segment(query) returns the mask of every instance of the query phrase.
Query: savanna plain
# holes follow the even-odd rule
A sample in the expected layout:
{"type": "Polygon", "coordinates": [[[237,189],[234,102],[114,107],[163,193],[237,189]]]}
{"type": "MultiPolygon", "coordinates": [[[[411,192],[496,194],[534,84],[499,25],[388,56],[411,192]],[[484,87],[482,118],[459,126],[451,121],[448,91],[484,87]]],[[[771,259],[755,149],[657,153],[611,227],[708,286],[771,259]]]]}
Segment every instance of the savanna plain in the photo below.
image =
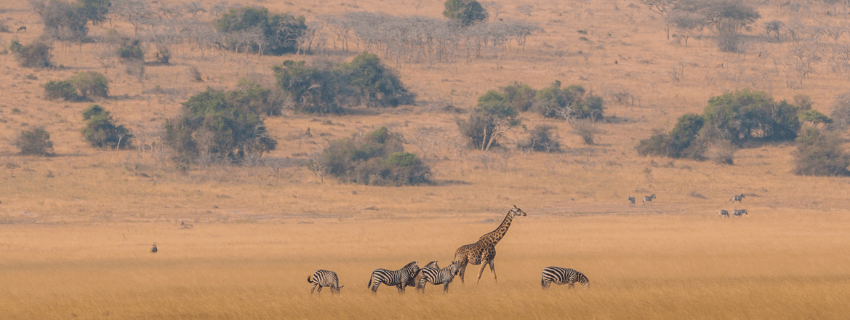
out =
{"type": "MultiPolygon", "coordinates": [[[[846,319],[850,313],[850,178],[794,175],[794,143],[767,143],[736,150],[733,164],[638,155],[635,146],[658,130],[668,131],[682,114],[702,112],[708,98],[739,89],[763,90],[779,101],[802,93],[811,97],[814,108],[829,115],[837,96],[850,88],[846,73],[836,71],[826,48],[815,58],[793,54],[798,46],[833,48],[813,36],[796,42],[765,32],[764,24],[774,19],[810,27],[850,25],[846,7],[821,1],[743,1],[759,10],[761,17],[742,32],[739,52],[721,52],[709,27],[683,42],[681,36],[666,37],[663,18],[638,1],[542,1],[522,3],[499,1],[488,3],[492,24],[500,19],[532,22],[541,27],[525,43],[469,56],[458,54],[444,60],[373,50],[417,96],[415,104],[390,108],[349,107],[343,114],[318,115],[289,111],[263,119],[278,147],[242,164],[203,163],[186,166],[173,160],[161,143],[165,122],[181,113],[181,102],[209,87],[229,91],[243,78],[274,87],[273,66],[288,60],[344,62],[368,48],[350,38],[346,48],[332,23],[325,24],[309,54],[261,55],[184,42],[174,43],[169,64],[149,63],[143,75],[126,73],[119,64],[95,59],[105,46],[99,42],[54,41],[53,68],[23,68],[10,52],[0,58],[0,319],[289,319],[434,318],[511,319],[846,319]],[[545,124],[555,127],[562,152],[528,152],[515,147],[529,131],[519,126],[504,133],[499,147],[484,151],[468,147],[456,124],[484,93],[517,81],[542,89],[558,79],[565,85],[578,84],[604,99],[606,120],[598,123],[594,144],[585,144],[569,122],[525,112],[519,116],[526,128],[545,124]],[[389,187],[344,183],[309,170],[308,162],[332,142],[384,127],[404,135],[404,146],[432,168],[431,184],[389,187]],[[412,261],[450,263],[457,248],[496,228],[514,204],[529,215],[516,217],[497,248],[496,279],[488,268],[477,281],[480,266],[469,265],[464,283],[456,278],[445,295],[440,286],[427,286],[424,293],[381,286],[374,296],[366,286],[375,268],[397,269],[412,261]],[[134,148],[120,150],[94,148],[81,137],[82,111],[92,103],[100,104],[135,135],[134,148]],[[43,83],[68,78],[81,71],[101,71],[109,80],[109,97],[87,102],[45,100],[43,83]],[[43,126],[53,142],[54,156],[20,156],[13,142],[21,130],[43,126]],[[572,267],[588,276],[590,287],[540,289],[541,270],[548,266],[572,267]],[[318,269],[334,270],[340,277],[341,295],[311,293],[306,278],[318,269]],[[748,209],[744,217],[718,217],[719,210],[748,209]],[[192,80],[187,70],[199,70],[202,81],[192,80]],[[741,203],[729,201],[733,194],[746,194],[741,203]],[[652,193],[658,197],[649,204],[640,200],[652,193]]],[[[304,1],[247,1],[238,5],[262,6],[320,22],[362,11],[442,19],[443,1],[304,1]]],[[[0,2],[0,19],[12,30],[0,33],[0,44],[33,42],[42,34],[43,22],[26,1],[0,2]]],[[[105,38],[108,29],[145,39],[156,27],[135,26],[119,16],[89,28],[89,38],[105,38]]],[[[212,25],[215,1],[198,1],[205,13],[170,16],[212,25]]],[[[150,1],[151,11],[182,2],[150,1]]],[[[836,37],[834,46],[850,44],[850,34],[836,37]]]]}

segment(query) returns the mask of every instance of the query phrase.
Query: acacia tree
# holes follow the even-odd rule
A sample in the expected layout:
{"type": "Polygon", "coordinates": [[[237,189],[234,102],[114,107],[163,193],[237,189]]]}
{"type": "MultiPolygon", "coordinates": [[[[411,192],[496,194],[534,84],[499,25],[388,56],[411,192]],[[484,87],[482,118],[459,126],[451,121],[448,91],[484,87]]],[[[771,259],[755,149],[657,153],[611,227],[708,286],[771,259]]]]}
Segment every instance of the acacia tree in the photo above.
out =
{"type": "Polygon", "coordinates": [[[677,0],[638,0],[643,4],[648,7],[651,11],[656,13],[660,15],[665,25],[665,30],[667,39],[670,40],[670,35],[671,15],[676,7],[679,1],[677,0]]]}
{"type": "Polygon", "coordinates": [[[442,14],[447,18],[459,21],[465,27],[480,21],[486,21],[488,16],[487,12],[481,4],[475,0],[447,0],[445,3],[445,9],[442,14]]]}
{"type": "Polygon", "coordinates": [[[470,139],[470,143],[475,147],[487,152],[494,145],[498,145],[498,139],[506,132],[512,128],[520,124],[520,120],[516,119],[518,113],[516,109],[510,105],[504,95],[496,91],[491,90],[478,99],[478,104],[474,111],[467,120],[458,120],[457,123],[462,134],[470,139]]]}

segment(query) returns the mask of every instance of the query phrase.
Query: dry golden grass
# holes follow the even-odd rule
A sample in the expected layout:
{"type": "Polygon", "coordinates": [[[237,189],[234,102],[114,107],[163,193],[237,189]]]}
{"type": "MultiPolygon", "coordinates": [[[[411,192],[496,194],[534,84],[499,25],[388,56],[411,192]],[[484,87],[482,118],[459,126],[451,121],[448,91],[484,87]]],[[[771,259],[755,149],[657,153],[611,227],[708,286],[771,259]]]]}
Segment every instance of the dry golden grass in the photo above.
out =
{"type": "MultiPolygon", "coordinates": [[[[433,104],[378,111],[356,109],[346,116],[286,115],[265,120],[280,147],[266,156],[282,165],[250,167],[195,166],[183,174],[160,151],[111,151],[91,149],[81,138],[83,104],[42,100],[41,83],[89,70],[103,71],[92,57],[98,46],[55,43],[54,62],[64,68],[45,70],[19,68],[12,55],[0,55],[0,308],[1,319],[107,319],[459,318],[840,319],[850,313],[846,298],[850,292],[848,214],[850,187],[847,178],[800,177],[791,174],[793,145],[782,144],[739,150],[732,165],[638,156],[633,147],[656,128],[669,129],[684,112],[700,112],[709,97],[740,88],[763,90],[782,100],[801,94],[812,95],[816,109],[829,113],[833,97],[848,88],[847,76],[831,72],[824,63],[800,85],[786,86],[788,43],[755,43],[746,54],[720,53],[710,39],[691,39],[688,47],[666,41],[660,21],[642,7],[630,7],[627,1],[544,1],[537,1],[531,17],[523,18],[505,1],[502,17],[538,21],[547,31],[530,38],[525,52],[513,52],[499,61],[485,59],[430,65],[401,62],[399,73],[423,101],[451,100],[456,107],[469,108],[482,93],[518,79],[540,89],[555,80],[581,84],[599,94],[625,89],[637,99],[633,104],[608,103],[606,113],[627,121],[601,124],[596,146],[585,146],[564,122],[523,114],[523,123],[556,125],[566,152],[556,154],[484,153],[459,147],[454,114],[440,112],[433,104]],[[411,137],[423,126],[441,129],[439,147],[428,151],[436,185],[392,188],[340,184],[327,177],[323,183],[303,166],[305,157],[334,140],[384,125],[411,137]],[[467,284],[453,283],[447,296],[437,287],[400,296],[385,286],[373,297],[365,286],[374,268],[398,268],[410,261],[449,263],[456,248],[493,229],[513,203],[525,210],[498,248],[496,264],[501,280],[496,284],[488,270],[476,285],[477,266],[469,266],[467,284]],[[46,158],[17,156],[11,142],[20,130],[43,125],[51,134],[57,156],[46,158]],[[576,268],[590,277],[591,289],[539,288],[540,270],[549,265],[576,268]],[[340,296],[310,294],[305,278],[319,267],[337,271],[344,287],[340,296]],[[659,195],[652,205],[628,207],[626,196],[659,195]],[[749,216],[727,219],[717,217],[717,209],[748,208],[749,216]],[[563,41],[569,54],[558,58],[540,47],[563,41]],[[743,204],[731,204],[728,198],[746,192],[743,204]],[[180,220],[195,224],[192,230],[179,229],[180,220]],[[590,41],[579,41],[577,30],[585,30],[590,41]],[[152,242],[159,244],[160,253],[147,253],[152,242]],[[298,138],[309,127],[313,138],[298,138]],[[683,70],[676,81],[670,73],[683,70]]],[[[199,52],[191,45],[175,46],[172,66],[148,66],[142,83],[115,67],[107,70],[112,98],[97,101],[136,134],[140,145],[156,141],[164,120],[178,114],[180,101],[207,87],[232,88],[242,76],[271,82],[270,66],[286,59],[348,59],[353,53],[333,52],[328,56],[262,57],[218,51],[199,52]],[[198,66],[205,82],[188,81],[188,66],[198,66]],[[152,90],[157,86],[174,91],[166,95],[152,90]]],[[[362,0],[329,3],[308,1],[246,3],[305,15],[308,20],[349,11],[382,11],[390,14],[440,16],[443,2],[362,0]]],[[[0,33],[0,45],[15,39],[27,44],[40,36],[42,24],[23,1],[0,4],[0,16],[11,27],[27,25],[27,33],[0,33]]],[[[749,36],[758,37],[761,24],[774,19],[823,23],[823,14],[817,6],[795,13],[770,5],[759,5],[762,16],[749,36]]],[[[526,133],[516,129],[504,143],[510,147],[526,133]]],[[[113,25],[127,35],[130,28],[117,19],[113,25]]],[[[411,144],[404,146],[421,156],[423,151],[411,144]]],[[[93,26],[91,34],[103,34],[105,29],[93,26]]]]}

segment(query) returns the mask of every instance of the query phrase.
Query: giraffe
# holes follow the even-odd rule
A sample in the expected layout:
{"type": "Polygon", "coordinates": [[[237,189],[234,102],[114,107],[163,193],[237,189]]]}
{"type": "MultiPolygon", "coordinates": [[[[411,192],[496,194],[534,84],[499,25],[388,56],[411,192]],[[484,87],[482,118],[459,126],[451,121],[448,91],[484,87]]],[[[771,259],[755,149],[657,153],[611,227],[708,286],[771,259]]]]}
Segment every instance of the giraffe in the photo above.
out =
{"type": "Polygon", "coordinates": [[[479,282],[484,269],[489,264],[491,272],[494,274],[494,278],[497,282],[497,278],[494,266],[494,261],[496,253],[495,247],[504,236],[508,230],[514,217],[518,215],[526,216],[526,213],[514,205],[514,208],[509,211],[501,224],[493,231],[481,236],[477,242],[459,247],[456,251],[453,262],[457,262],[459,266],[459,273],[462,283],[464,282],[465,269],[468,264],[477,265],[481,264],[482,266],[479,272],[478,281],[479,282]]]}

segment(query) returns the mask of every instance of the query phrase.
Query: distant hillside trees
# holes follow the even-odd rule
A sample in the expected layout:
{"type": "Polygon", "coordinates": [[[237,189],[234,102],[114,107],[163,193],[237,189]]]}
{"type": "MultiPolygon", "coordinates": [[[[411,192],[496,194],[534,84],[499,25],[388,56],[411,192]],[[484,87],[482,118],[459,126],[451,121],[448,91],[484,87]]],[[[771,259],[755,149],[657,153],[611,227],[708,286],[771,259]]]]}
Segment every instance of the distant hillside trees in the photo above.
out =
{"type": "Polygon", "coordinates": [[[278,55],[297,52],[298,39],[305,31],[307,27],[304,16],[295,17],[287,14],[270,14],[267,8],[261,7],[244,7],[231,9],[215,21],[217,31],[230,34],[227,45],[235,49],[244,43],[250,51],[278,55]],[[253,39],[252,34],[262,35],[260,39],[253,39]],[[246,38],[251,38],[249,42],[245,42],[246,38]]]}
{"type": "Polygon", "coordinates": [[[51,52],[53,48],[52,44],[44,41],[38,41],[25,45],[20,44],[17,40],[13,40],[10,45],[10,51],[14,54],[16,59],[22,67],[33,68],[46,68],[51,66],[51,52]]]}
{"type": "Polygon", "coordinates": [[[176,160],[187,163],[222,160],[237,164],[247,153],[260,156],[267,151],[276,149],[277,141],[269,136],[256,103],[250,103],[255,99],[243,96],[247,94],[239,89],[227,92],[208,88],[207,90],[191,97],[184,103],[181,115],[166,122],[166,143],[176,152],[176,160]]]}
{"type": "Polygon", "coordinates": [[[480,21],[485,21],[488,17],[488,12],[480,3],[475,0],[446,0],[443,15],[447,18],[458,21],[464,26],[470,25],[480,21]]]}
{"type": "Polygon", "coordinates": [[[79,101],[86,100],[91,96],[104,97],[108,97],[108,80],[102,74],[92,71],[78,73],[67,80],[55,80],[47,82],[43,86],[45,90],[45,98],[49,100],[60,99],[67,101],[79,101]]]}
{"type": "Polygon", "coordinates": [[[670,39],[670,27],[674,26],[684,31],[686,44],[691,31],[700,29],[705,26],[712,26],[716,33],[716,39],[719,50],[730,52],[740,52],[740,30],[752,23],[761,17],[757,10],[749,4],[745,4],[742,0],[640,0],[640,2],[662,17],[666,33],[667,39],[670,39]]]}
{"type": "Polygon", "coordinates": [[[29,0],[31,7],[39,16],[45,24],[45,34],[60,40],[68,40],[81,41],[85,40],[88,32],[87,24],[90,20],[94,26],[105,20],[111,4],[109,0],[78,0],[72,3],[56,0],[45,1],[43,0],[29,0]]]}
{"type": "Polygon", "coordinates": [[[825,176],[846,176],[850,175],[848,168],[850,165],[850,155],[845,152],[842,139],[835,133],[821,130],[816,127],[807,127],[800,131],[800,136],[796,139],[797,149],[794,153],[795,163],[794,173],[798,175],[825,176]]]}
{"type": "Polygon", "coordinates": [[[341,181],[368,185],[385,186],[393,186],[414,185],[428,183],[431,174],[430,168],[426,165],[412,153],[404,151],[402,139],[400,135],[391,132],[384,126],[366,135],[355,135],[350,138],[332,142],[317,158],[311,160],[309,168],[318,174],[328,174],[337,178],[341,181]]]}
{"type": "Polygon", "coordinates": [[[458,119],[457,124],[462,135],[466,137],[472,146],[483,151],[487,151],[493,146],[497,146],[499,138],[506,132],[512,128],[520,124],[520,120],[517,119],[518,111],[511,105],[507,101],[503,93],[491,90],[479,97],[477,106],[467,119],[458,119]]]}
{"type": "Polygon", "coordinates": [[[396,107],[403,104],[410,104],[414,102],[415,95],[406,88],[396,74],[382,63],[376,55],[364,52],[354,58],[351,62],[334,65],[327,63],[322,63],[312,66],[308,65],[303,60],[299,62],[288,60],[279,65],[273,67],[278,86],[294,104],[296,110],[309,113],[327,114],[332,113],[341,113],[344,107],[363,104],[369,107],[396,107]]]}
{"type": "Polygon", "coordinates": [[[710,98],[702,115],[694,114],[686,114],[679,118],[674,128],[668,133],[655,133],[648,139],[642,140],[636,150],[642,155],[658,155],[677,158],[705,159],[704,153],[711,144],[723,145],[727,142],[739,147],[755,142],[788,141],[796,139],[801,126],[801,120],[815,123],[831,121],[815,110],[806,109],[805,99],[797,102],[802,108],[784,101],[777,102],[763,92],[751,91],[745,89],[710,98]]]}
{"type": "Polygon", "coordinates": [[[114,125],[114,120],[110,113],[98,105],[90,105],[82,114],[84,121],[86,121],[86,126],[81,130],[84,137],[93,147],[123,149],[130,147],[132,136],[126,128],[122,125],[114,125]]]}

